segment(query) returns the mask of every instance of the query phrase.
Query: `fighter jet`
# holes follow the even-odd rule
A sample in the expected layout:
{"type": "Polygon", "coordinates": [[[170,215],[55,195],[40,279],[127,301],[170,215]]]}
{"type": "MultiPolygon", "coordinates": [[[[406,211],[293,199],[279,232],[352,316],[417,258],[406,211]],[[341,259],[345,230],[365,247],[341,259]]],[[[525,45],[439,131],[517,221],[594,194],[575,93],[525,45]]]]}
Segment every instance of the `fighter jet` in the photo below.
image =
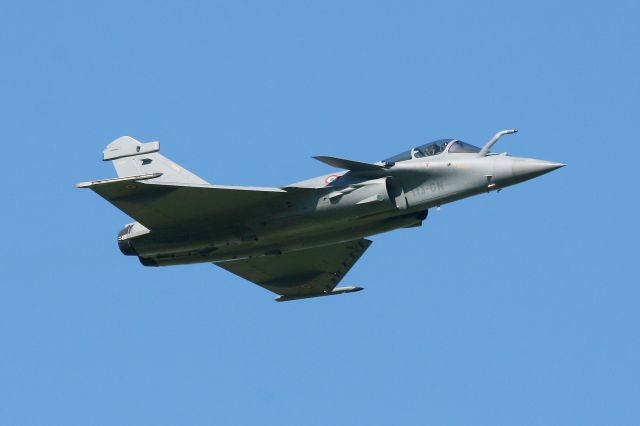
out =
{"type": "Polygon", "coordinates": [[[213,185],[161,155],[159,142],[142,143],[128,136],[118,138],[107,146],[103,153],[103,161],[111,161],[117,172],[117,178],[78,183],[77,188],[89,188],[135,220],[120,231],[117,237],[118,246],[124,255],[137,257],[143,266],[166,266],[208,262],[220,267],[277,294],[276,302],[362,291],[358,286],[336,287],[372,243],[367,237],[400,228],[419,227],[427,217],[429,209],[468,197],[501,189],[561,168],[564,164],[495,153],[490,151],[502,135],[517,133],[516,129],[500,131],[481,148],[455,139],[443,139],[422,145],[375,163],[370,163],[325,156],[313,157],[339,171],[282,187],[248,187],[213,185]]]}

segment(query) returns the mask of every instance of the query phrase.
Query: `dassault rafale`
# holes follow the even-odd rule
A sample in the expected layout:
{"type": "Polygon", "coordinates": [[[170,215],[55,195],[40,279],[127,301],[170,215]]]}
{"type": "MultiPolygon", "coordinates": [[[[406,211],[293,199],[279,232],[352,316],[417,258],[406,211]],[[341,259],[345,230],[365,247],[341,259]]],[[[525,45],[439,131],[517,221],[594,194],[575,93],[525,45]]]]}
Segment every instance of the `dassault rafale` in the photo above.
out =
{"type": "Polygon", "coordinates": [[[165,266],[207,262],[212,263],[277,294],[276,302],[355,292],[363,289],[356,286],[336,287],[372,242],[366,237],[400,228],[419,227],[427,217],[429,209],[464,198],[501,189],[561,168],[564,164],[491,152],[498,139],[517,130],[505,130],[498,133],[480,148],[456,139],[441,139],[406,151],[376,163],[370,163],[325,156],[313,158],[341,171],[280,187],[249,187],[213,185],[161,155],[159,142],[142,143],[129,136],[120,137],[108,145],[103,153],[103,160],[112,162],[119,177],[80,183],[77,188],[89,188],[135,220],[119,232],[117,242],[123,255],[136,256],[144,266],[165,266]]]}

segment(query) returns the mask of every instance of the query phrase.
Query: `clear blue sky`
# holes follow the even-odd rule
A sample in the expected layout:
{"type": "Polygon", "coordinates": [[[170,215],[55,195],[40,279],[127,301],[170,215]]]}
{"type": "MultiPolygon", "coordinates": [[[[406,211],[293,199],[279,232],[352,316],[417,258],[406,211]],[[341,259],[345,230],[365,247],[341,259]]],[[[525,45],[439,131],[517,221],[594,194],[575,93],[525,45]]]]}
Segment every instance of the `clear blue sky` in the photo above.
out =
{"type": "Polygon", "coordinates": [[[3,181],[0,304],[0,425],[425,425],[640,425],[640,359],[638,253],[638,190],[640,63],[640,9],[636,2],[369,2],[92,2],[40,2],[4,2],[0,11],[0,115],[3,181]],[[501,140],[499,150],[569,164],[566,168],[496,194],[479,196],[434,210],[423,227],[374,237],[374,244],[343,282],[367,287],[358,294],[278,304],[270,293],[211,265],[149,269],[119,253],[114,236],[128,218],[90,191],[74,189],[75,182],[115,176],[110,164],[100,162],[103,147],[121,134],[161,142],[164,154],[216,184],[282,185],[332,170],[309,157],[328,154],[370,162],[440,137],[455,137],[480,145],[499,129],[518,127],[521,133],[501,140]]]}

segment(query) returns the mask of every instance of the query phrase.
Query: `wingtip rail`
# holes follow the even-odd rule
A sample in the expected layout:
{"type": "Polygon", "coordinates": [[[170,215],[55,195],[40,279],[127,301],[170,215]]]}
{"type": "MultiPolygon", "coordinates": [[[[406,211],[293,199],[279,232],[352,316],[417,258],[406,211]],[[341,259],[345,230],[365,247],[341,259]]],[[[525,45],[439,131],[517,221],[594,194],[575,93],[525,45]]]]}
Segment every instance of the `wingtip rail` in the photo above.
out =
{"type": "Polygon", "coordinates": [[[281,295],[273,299],[277,302],[282,302],[296,300],[311,298],[329,296],[348,293],[357,292],[363,290],[364,288],[356,286],[347,286],[335,288],[329,292],[315,294],[301,295],[281,295]]]}
{"type": "Polygon", "coordinates": [[[147,180],[157,178],[163,175],[163,173],[148,173],[150,174],[139,175],[135,176],[123,177],[108,179],[97,180],[93,181],[83,182],[76,184],[76,188],[89,188],[97,185],[113,183],[119,182],[136,181],[147,180]]]}

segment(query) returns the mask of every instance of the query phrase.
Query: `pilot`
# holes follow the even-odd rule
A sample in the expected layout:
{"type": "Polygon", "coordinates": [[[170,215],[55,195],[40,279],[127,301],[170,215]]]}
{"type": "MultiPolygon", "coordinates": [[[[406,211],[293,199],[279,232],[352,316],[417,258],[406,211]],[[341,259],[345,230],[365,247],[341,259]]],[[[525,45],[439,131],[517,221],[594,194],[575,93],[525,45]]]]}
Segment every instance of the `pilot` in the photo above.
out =
{"type": "Polygon", "coordinates": [[[431,156],[437,154],[436,147],[434,144],[431,144],[425,147],[425,155],[427,156],[431,156]]]}
{"type": "Polygon", "coordinates": [[[446,148],[448,144],[448,142],[443,142],[445,143],[438,144],[437,147],[437,153],[435,154],[439,154],[443,152],[446,148]]]}

